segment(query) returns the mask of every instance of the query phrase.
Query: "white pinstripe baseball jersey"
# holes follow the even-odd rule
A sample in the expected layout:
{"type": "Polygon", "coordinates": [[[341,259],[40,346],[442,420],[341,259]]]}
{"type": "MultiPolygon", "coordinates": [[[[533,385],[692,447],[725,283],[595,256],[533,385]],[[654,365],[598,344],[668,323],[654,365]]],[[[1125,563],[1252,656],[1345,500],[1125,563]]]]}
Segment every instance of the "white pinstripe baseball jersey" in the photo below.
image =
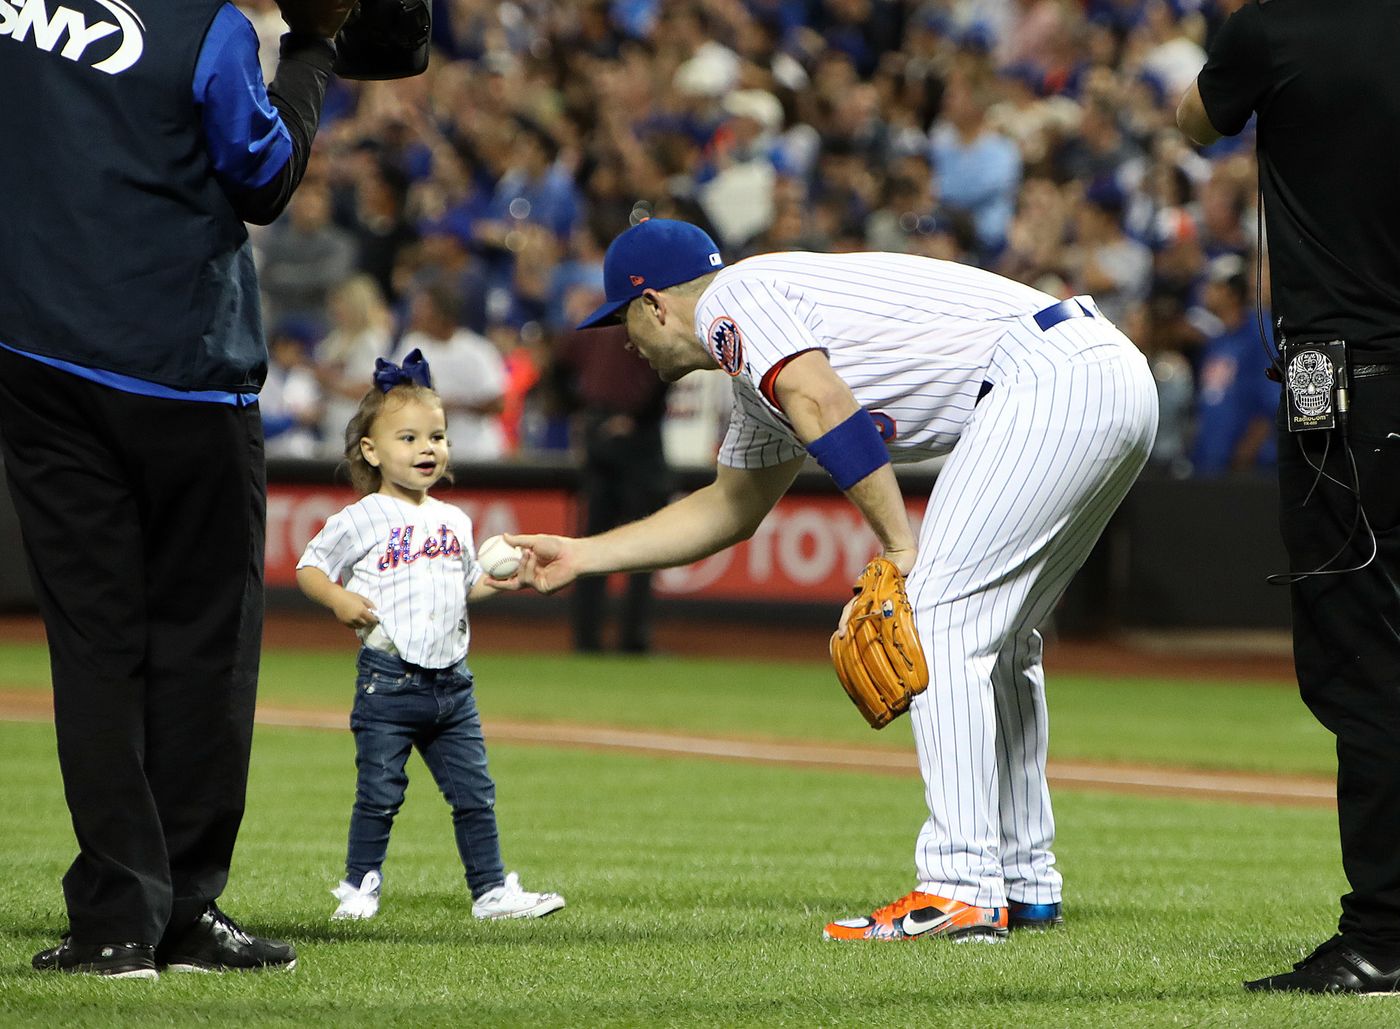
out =
{"type": "Polygon", "coordinates": [[[1143,355],[1084,296],[1049,314],[1055,298],[1000,276],[950,263],[906,255],[786,253],[749,258],[720,272],[697,302],[695,328],[713,358],[734,378],[735,406],[719,460],[732,468],[760,468],[801,457],[805,450],[774,401],[773,384],[786,358],[818,348],[880,428],[893,460],[915,460],[950,452],[930,498],[907,588],[931,671],[929,689],[914,700],[910,715],[930,812],[914,851],[919,890],[977,906],[1060,902],[1062,885],[1052,849],[1054,824],[1045,772],[1047,729],[1040,625],[1050,613],[1145,462],[1158,423],[1155,385],[1143,355]]]}
{"type": "Polygon", "coordinates": [[[1017,320],[1055,303],[1056,297],[979,269],[917,256],[882,253],[837,254],[785,253],[752,257],[720,271],[696,305],[696,332],[723,370],[734,376],[735,408],[719,461],[733,467],[763,467],[801,456],[804,451],[772,401],[772,383],[784,359],[810,349],[825,350],[832,367],[881,427],[893,461],[916,461],[946,453],[958,439],[970,415],[983,382],[997,375],[993,366],[997,348],[1017,320]]]}
{"type": "Polygon", "coordinates": [[[370,494],[332,516],[307,547],[297,567],[314,567],[372,603],[383,631],[404,661],[427,668],[446,668],[462,660],[468,654],[470,634],[467,612],[467,592],[484,574],[477,561],[470,518],[457,507],[427,496],[420,506],[383,494],[370,494]]]}

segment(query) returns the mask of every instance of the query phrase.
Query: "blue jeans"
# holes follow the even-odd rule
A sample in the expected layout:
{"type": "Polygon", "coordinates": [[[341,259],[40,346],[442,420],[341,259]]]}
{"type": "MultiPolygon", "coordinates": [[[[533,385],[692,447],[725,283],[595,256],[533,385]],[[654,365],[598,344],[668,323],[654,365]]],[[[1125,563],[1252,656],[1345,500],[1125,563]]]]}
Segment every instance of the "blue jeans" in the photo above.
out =
{"type": "Polygon", "coordinates": [[[473,679],[465,661],[445,669],[424,669],[381,652],[362,648],[357,659],[356,693],[350,723],[356,741],[357,787],[349,831],[346,880],[357,886],[366,872],[380,869],[386,856],[391,827],[402,803],[408,783],[405,767],[410,751],[416,746],[452,810],[457,845],[472,896],[476,898],[505,881],[494,812],[495,786],[488,772],[484,740],[472,688],[473,679]]]}

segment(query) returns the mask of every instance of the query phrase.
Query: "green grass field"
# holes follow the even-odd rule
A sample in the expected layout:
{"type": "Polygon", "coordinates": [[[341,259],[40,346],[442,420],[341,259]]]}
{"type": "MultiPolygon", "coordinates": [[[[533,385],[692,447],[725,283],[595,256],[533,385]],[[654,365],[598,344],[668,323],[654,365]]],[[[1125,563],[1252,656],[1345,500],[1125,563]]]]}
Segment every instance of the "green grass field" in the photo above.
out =
{"type": "MultiPolygon", "coordinates": [[[[911,886],[911,845],[924,808],[916,782],[879,776],[505,744],[492,747],[505,858],[529,886],[563,891],[570,907],[542,923],[479,924],[471,918],[445,806],[420,763],[392,843],[381,917],[362,925],[330,924],[354,779],[349,732],[261,728],[256,739],[248,814],[224,907],[256,928],[297,942],[302,965],[289,976],[166,976],[157,982],[106,982],[29,973],[27,959],[63,926],[59,878],[73,851],[48,724],[0,723],[0,865],[0,1025],[657,1025],[1380,1026],[1400,1023],[1388,1000],[1252,996],[1239,980],[1277,970],[1330,932],[1341,881],[1333,812],[1059,790],[1057,800],[1069,924],[1061,933],[1016,937],[1001,947],[823,944],[821,924],[892,899],[911,886]]],[[[907,730],[865,730],[823,666],[670,659],[624,660],[484,655],[475,664],[484,716],[670,729],[908,746],[907,730]]],[[[1287,688],[1055,676],[1051,665],[1052,757],[1326,774],[1331,744],[1287,688]]],[[[266,658],[263,699],[270,705],[343,708],[349,693],[350,654],[276,652],[266,658]]],[[[36,647],[0,647],[0,685],[42,690],[47,671],[36,647]]]]}

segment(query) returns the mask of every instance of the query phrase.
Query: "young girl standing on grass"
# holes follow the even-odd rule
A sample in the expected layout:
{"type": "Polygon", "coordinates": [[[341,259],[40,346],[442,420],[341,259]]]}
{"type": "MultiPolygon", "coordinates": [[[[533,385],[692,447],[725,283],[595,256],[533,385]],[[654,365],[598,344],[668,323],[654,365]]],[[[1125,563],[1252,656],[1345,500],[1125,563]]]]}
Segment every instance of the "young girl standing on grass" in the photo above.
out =
{"type": "Polygon", "coordinates": [[[466,605],[498,592],[477,562],[470,519],[456,507],[429,497],[429,488],[448,475],[449,448],[444,411],[420,352],[412,351],[401,367],[377,360],[373,386],[346,427],[346,455],[354,484],[364,497],[331,517],[297,564],[298,586],[360,636],[355,699],[350,722],[356,740],[358,780],[350,825],[346,877],[333,892],[340,902],[333,918],[369,919],[377,912],[390,830],[408,787],[404,765],[416,746],[452,809],[457,844],[473,899],[473,916],[484,919],[542,917],[566,906],[560,894],[523,891],[515,874],[504,875],[494,811],[494,784],[488,772],[484,742],[466,658],[470,644],[466,605]]]}

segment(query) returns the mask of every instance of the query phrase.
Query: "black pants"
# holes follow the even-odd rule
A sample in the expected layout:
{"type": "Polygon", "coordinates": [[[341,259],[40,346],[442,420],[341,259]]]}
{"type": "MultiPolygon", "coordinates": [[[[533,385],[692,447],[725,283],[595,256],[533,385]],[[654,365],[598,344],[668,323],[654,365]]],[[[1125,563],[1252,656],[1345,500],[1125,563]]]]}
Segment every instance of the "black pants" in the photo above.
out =
{"type": "MultiPolygon", "coordinates": [[[[610,434],[606,417],[590,417],[585,424],[585,461],[581,484],[584,506],[583,535],[597,534],[652,514],[664,504],[669,487],[659,422],[646,422],[623,434],[610,434]]],[[[608,613],[607,576],[593,576],[576,581],[571,605],[575,648],[585,652],[602,650],[602,636],[608,613]]],[[[618,617],[620,650],[636,653],[650,649],[652,572],[629,574],[618,617]]]]}
{"type": "Polygon", "coordinates": [[[261,426],[257,408],[151,398],[113,390],[0,349],[0,435],[8,479],[47,633],[52,671],[58,752],[66,797],[80,851],[63,880],[73,938],[81,942],[158,943],[165,932],[182,930],[224,888],[244,805],[262,624],[265,491],[261,426]]]}
{"type": "MultiPolygon", "coordinates": [[[[1366,569],[1341,575],[1310,577],[1292,587],[1294,657],[1302,697],[1316,718],[1337,737],[1339,820],[1343,866],[1352,891],[1342,898],[1341,932],[1362,952],[1391,964],[1400,960],[1400,439],[1388,435],[1400,432],[1400,375],[1356,380],[1352,385],[1352,410],[1347,434],[1356,463],[1364,509],[1378,543],[1376,557],[1366,569]]],[[[1371,550],[1371,536],[1361,526],[1351,531],[1358,503],[1346,489],[1319,476],[1306,460],[1298,439],[1315,465],[1321,463],[1329,434],[1325,472],[1347,484],[1355,480],[1338,433],[1280,434],[1281,525],[1293,572],[1322,566],[1351,537],[1332,567],[1346,568],[1363,562],[1371,550]]]]}

